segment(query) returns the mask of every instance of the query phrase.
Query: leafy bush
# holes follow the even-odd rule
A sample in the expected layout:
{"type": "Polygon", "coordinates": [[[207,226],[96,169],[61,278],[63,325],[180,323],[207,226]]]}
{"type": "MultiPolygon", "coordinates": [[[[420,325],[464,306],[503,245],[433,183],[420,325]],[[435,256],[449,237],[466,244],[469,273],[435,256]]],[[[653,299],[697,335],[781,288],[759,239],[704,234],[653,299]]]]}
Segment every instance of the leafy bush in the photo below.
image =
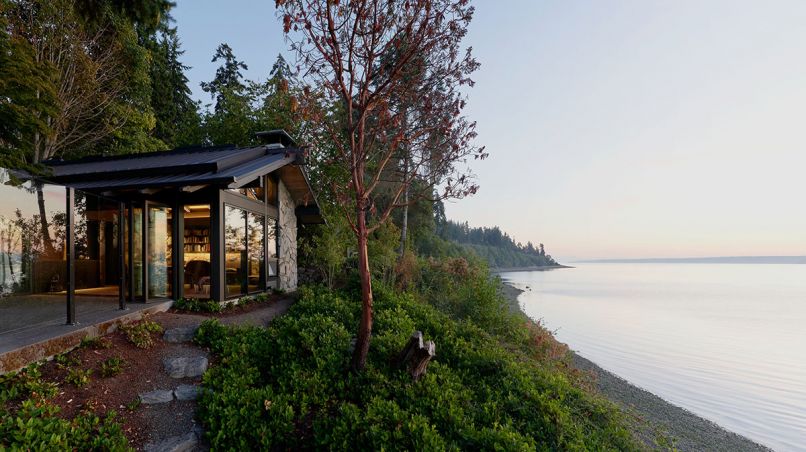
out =
{"type": "Polygon", "coordinates": [[[102,377],[106,378],[118,375],[122,372],[125,362],[122,358],[116,357],[111,357],[101,362],[101,373],[102,377]]]}
{"type": "Polygon", "coordinates": [[[191,312],[196,312],[219,313],[224,309],[220,303],[211,299],[181,298],[173,303],[173,308],[177,310],[191,312]]]}
{"type": "Polygon", "coordinates": [[[121,325],[121,330],[125,333],[128,340],[137,347],[145,349],[150,348],[154,343],[153,333],[157,333],[162,332],[162,327],[157,323],[146,318],[145,318],[137,322],[121,325]]]}
{"type": "Polygon", "coordinates": [[[86,337],[81,340],[80,347],[85,348],[89,348],[97,350],[103,349],[107,349],[111,348],[112,344],[111,340],[107,338],[103,337],[86,337]]]}
{"type": "Polygon", "coordinates": [[[58,416],[60,409],[48,401],[59,391],[55,384],[42,382],[37,366],[33,365],[18,373],[0,376],[0,450],[129,450],[128,442],[120,427],[115,421],[115,412],[110,412],[103,420],[94,414],[82,412],[70,421],[58,416]]]}
{"type": "MultiPolygon", "coordinates": [[[[530,334],[519,325],[520,334],[500,331],[506,323],[519,321],[513,317],[498,318],[485,311],[497,306],[489,293],[478,294],[475,309],[448,305],[451,316],[411,295],[377,287],[372,345],[366,370],[357,375],[349,371],[352,335],[358,323],[361,303],[324,289],[301,288],[299,301],[284,316],[273,321],[269,328],[231,328],[212,320],[201,325],[195,340],[218,355],[220,364],[205,374],[199,412],[213,449],[328,449],[407,450],[485,449],[522,450],[624,450],[637,449],[613,405],[578,388],[564,375],[525,352],[530,334]],[[436,341],[437,355],[422,379],[414,383],[406,372],[395,367],[392,361],[415,329],[423,332],[427,340],[436,341]]],[[[444,271],[461,272],[461,263],[444,271]]],[[[483,281],[470,286],[486,290],[483,281]]]]}
{"type": "Polygon", "coordinates": [[[92,373],[92,369],[71,368],[65,378],[65,381],[79,388],[87,385],[90,381],[90,376],[92,373]]]}

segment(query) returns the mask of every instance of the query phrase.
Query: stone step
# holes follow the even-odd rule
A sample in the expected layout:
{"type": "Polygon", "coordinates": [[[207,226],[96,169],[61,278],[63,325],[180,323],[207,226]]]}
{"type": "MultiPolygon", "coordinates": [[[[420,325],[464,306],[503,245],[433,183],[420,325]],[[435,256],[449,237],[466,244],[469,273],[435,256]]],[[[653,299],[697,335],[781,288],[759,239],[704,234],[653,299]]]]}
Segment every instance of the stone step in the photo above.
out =
{"type": "Polygon", "coordinates": [[[208,366],[208,359],[203,356],[199,356],[195,357],[181,357],[165,358],[163,359],[164,369],[167,374],[173,378],[198,377],[204,374],[208,366]]]}
{"type": "Polygon", "coordinates": [[[146,452],[186,452],[198,450],[200,445],[198,433],[192,431],[186,434],[172,437],[156,444],[147,444],[144,449],[146,452]]]}
{"type": "Polygon", "coordinates": [[[170,390],[156,390],[145,393],[139,395],[141,403],[146,404],[152,404],[167,403],[173,401],[174,397],[174,391],[170,390]]]}
{"type": "Polygon", "coordinates": [[[180,327],[169,329],[164,332],[163,339],[167,342],[174,343],[191,342],[193,339],[198,328],[198,326],[190,326],[188,327],[180,327]]]}
{"type": "Polygon", "coordinates": [[[186,400],[195,400],[198,396],[201,388],[197,385],[191,385],[181,384],[174,390],[174,394],[177,400],[183,401],[186,400]]]}

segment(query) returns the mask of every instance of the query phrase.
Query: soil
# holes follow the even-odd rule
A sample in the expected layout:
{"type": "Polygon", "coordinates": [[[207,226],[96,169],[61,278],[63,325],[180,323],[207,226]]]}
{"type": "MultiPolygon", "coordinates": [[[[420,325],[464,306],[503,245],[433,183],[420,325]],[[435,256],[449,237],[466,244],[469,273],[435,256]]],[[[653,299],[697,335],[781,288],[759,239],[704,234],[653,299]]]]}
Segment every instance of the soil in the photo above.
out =
{"type": "MultiPolygon", "coordinates": [[[[139,394],[159,389],[172,390],[181,384],[201,384],[201,377],[176,379],[167,376],[163,368],[163,358],[181,356],[208,356],[205,350],[190,343],[171,343],[163,341],[161,332],[153,334],[154,344],[151,348],[141,349],[134,346],[120,330],[102,337],[110,345],[106,348],[80,347],[67,354],[69,361],[81,363],[69,365],[71,369],[92,370],[89,381],[84,387],[78,387],[66,381],[69,369],[53,360],[45,363],[40,368],[43,380],[56,383],[59,387],[59,392],[52,402],[61,407],[61,416],[69,420],[82,410],[89,410],[100,416],[104,416],[111,411],[115,411],[131,446],[141,451],[145,446],[193,431],[197,423],[195,419],[196,401],[174,401],[166,403],[150,405],[139,404],[139,394]],[[111,357],[121,358],[124,362],[121,373],[111,377],[102,377],[101,372],[101,363],[111,357]]],[[[256,303],[213,316],[229,324],[254,324],[265,325],[275,316],[283,314],[293,301],[286,298],[272,302],[256,303]]],[[[150,319],[158,323],[165,329],[198,325],[210,315],[169,312],[154,314],[150,319]]]]}
{"type": "MultiPolygon", "coordinates": [[[[61,389],[53,402],[62,408],[61,415],[68,420],[83,410],[90,410],[101,416],[111,411],[115,411],[131,446],[139,450],[146,444],[191,431],[194,427],[195,401],[177,401],[156,405],[139,405],[139,394],[158,389],[174,389],[180,384],[200,384],[201,378],[172,379],[163,371],[162,358],[183,355],[198,356],[207,354],[204,350],[191,344],[179,344],[163,342],[160,334],[155,334],[154,345],[148,349],[140,349],[131,344],[122,332],[118,331],[103,337],[111,342],[111,347],[96,349],[88,347],[76,349],[68,354],[69,358],[80,360],[80,364],[69,367],[92,370],[89,383],[81,388],[65,381],[69,371],[52,360],[41,367],[43,379],[57,383],[61,389]],[[122,373],[112,377],[102,377],[101,372],[101,362],[112,357],[119,357],[124,361],[122,373]]],[[[182,322],[168,318],[171,314],[160,313],[151,318],[166,327],[172,323],[178,326],[182,322]]]]}

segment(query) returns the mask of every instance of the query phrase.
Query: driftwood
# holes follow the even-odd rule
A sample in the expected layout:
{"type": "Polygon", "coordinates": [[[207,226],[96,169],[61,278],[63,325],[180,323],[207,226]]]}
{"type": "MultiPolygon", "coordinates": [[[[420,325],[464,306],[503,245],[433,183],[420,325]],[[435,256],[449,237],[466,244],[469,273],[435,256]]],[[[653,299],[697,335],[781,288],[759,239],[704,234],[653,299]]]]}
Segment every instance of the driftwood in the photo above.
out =
{"type": "Polygon", "coordinates": [[[414,380],[417,380],[426,373],[427,367],[430,361],[435,355],[435,345],[433,341],[423,342],[423,334],[419,331],[415,331],[404,348],[397,357],[397,366],[402,367],[406,366],[414,380]]]}

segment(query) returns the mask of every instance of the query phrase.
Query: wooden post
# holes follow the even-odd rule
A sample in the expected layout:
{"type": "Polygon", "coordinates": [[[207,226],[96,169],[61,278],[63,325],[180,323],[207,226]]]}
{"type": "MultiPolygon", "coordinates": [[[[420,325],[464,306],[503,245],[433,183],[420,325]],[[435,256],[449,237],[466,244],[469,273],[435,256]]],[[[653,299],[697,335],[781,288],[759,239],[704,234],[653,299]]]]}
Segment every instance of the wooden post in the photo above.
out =
{"type": "Polygon", "coordinates": [[[417,380],[426,373],[429,362],[435,355],[435,345],[433,341],[423,342],[423,335],[421,331],[415,331],[404,348],[398,356],[397,361],[398,367],[407,366],[410,373],[414,380],[417,380]]]}

